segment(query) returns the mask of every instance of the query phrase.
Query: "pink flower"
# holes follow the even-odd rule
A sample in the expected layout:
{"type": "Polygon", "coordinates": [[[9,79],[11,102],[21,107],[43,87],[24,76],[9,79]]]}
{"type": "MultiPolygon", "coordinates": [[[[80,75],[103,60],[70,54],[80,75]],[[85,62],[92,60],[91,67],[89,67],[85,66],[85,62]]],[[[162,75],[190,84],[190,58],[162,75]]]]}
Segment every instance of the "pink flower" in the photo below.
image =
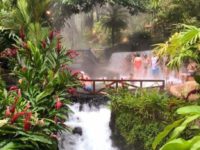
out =
{"type": "Polygon", "coordinates": [[[10,87],[9,90],[10,91],[14,91],[18,90],[18,87],[14,85],[10,87]]]}
{"type": "Polygon", "coordinates": [[[78,56],[79,54],[74,50],[68,50],[68,52],[66,54],[68,57],[72,59],[78,56]]]}
{"type": "Polygon", "coordinates": [[[77,92],[75,88],[71,88],[67,89],[67,92],[72,95],[76,94],[76,92],[77,92]]]}
{"type": "Polygon", "coordinates": [[[55,107],[58,111],[63,105],[63,104],[60,100],[58,96],[56,99],[55,107]]]}

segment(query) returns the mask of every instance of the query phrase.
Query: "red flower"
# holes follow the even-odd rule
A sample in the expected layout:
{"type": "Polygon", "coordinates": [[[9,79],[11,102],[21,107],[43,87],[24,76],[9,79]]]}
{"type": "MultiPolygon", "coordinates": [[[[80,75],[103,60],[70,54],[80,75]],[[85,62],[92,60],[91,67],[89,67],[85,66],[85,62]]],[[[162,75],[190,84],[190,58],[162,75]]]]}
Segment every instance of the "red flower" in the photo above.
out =
{"type": "Polygon", "coordinates": [[[16,105],[18,101],[18,99],[20,98],[16,97],[15,98],[14,104],[10,107],[10,112],[13,113],[15,112],[16,105]]]}
{"type": "Polygon", "coordinates": [[[16,122],[17,119],[25,114],[25,112],[21,112],[14,114],[11,119],[11,123],[12,125],[15,121],[16,122]]]}
{"type": "Polygon", "coordinates": [[[52,41],[54,36],[54,31],[52,31],[49,33],[49,37],[50,41],[52,41]]]}
{"type": "Polygon", "coordinates": [[[63,105],[63,104],[60,100],[58,96],[56,99],[55,107],[58,111],[63,105]]]}
{"type": "Polygon", "coordinates": [[[14,57],[18,54],[17,53],[18,49],[16,48],[11,48],[11,53],[10,51],[11,55],[9,56],[14,57]]]}
{"type": "Polygon", "coordinates": [[[10,108],[8,105],[5,112],[5,116],[8,117],[11,115],[10,108]]]}
{"type": "Polygon", "coordinates": [[[46,41],[44,40],[42,41],[41,42],[42,48],[45,49],[46,47],[46,41]]]}
{"type": "Polygon", "coordinates": [[[29,112],[25,114],[24,127],[25,132],[26,131],[30,130],[31,125],[30,121],[32,114],[33,113],[29,112]]]}
{"type": "Polygon", "coordinates": [[[80,74],[82,78],[82,73],[80,71],[76,71],[72,73],[73,78],[74,77],[78,77],[80,74]]]}
{"type": "Polygon", "coordinates": [[[20,37],[24,42],[25,37],[24,28],[22,26],[19,31],[19,35],[20,37]]]}
{"type": "Polygon", "coordinates": [[[72,59],[79,55],[75,50],[69,50],[66,54],[68,57],[72,59]]]}
{"type": "Polygon", "coordinates": [[[14,91],[18,90],[18,87],[14,85],[10,87],[9,90],[10,91],[14,91]]]}
{"type": "Polygon", "coordinates": [[[56,50],[58,54],[59,54],[61,50],[61,45],[60,38],[57,39],[57,43],[56,50]]]}
{"type": "Polygon", "coordinates": [[[72,95],[76,94],[76,92],[77,92],[75,88],[71,88],[67,89],[67,92],[72,95]]]}

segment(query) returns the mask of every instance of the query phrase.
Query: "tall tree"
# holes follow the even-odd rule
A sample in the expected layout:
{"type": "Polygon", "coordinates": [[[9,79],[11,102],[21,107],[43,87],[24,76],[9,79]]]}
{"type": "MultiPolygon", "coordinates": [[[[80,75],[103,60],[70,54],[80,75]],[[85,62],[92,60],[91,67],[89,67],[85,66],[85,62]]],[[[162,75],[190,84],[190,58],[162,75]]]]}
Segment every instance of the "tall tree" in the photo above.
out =
{"type": "Polygon", "coordinates": [[[118,35],[119,36],[120,36],[120,32],[122,29],[126,29],[127,25],[127,19],[128,15],[126,10],[118,5],[114,5],[116,6],[109,7],[106,9],[106,13],[103,16],[101,20],[102,27],[107,31],[109,31],[111,35],[112,46],[116,43],[118,35]]]}

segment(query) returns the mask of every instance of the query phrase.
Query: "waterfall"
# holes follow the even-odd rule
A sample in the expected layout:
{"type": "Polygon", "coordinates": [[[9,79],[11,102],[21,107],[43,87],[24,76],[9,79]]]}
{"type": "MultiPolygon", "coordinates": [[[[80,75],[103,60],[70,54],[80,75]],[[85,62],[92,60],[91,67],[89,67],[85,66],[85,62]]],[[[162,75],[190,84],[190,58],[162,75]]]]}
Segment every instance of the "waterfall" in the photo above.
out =
{"type": "Polygon", "coordinates": [[[81,105],[77,103],[69,107],[71,108],[71,109],[74,113],[69,116],[69,120],[66,123],[66,125],[79,130],[79,134],[67,133],[63,134],[63,138],[60,144],[60,150],[118,150],[112,146],[112,141],[110,138],[111,132],[109,126],[110,117],[111,113],[110,109],[105,106],[99,106],[99,108],[98,108],[91,106],[91,107],[87,104],[81,105]]]}

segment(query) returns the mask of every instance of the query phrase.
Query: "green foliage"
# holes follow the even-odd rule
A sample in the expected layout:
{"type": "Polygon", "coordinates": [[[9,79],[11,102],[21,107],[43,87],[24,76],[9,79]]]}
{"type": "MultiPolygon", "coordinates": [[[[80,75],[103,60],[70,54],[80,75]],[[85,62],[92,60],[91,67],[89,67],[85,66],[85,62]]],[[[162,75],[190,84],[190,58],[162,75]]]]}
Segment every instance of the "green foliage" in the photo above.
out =
{"type": "Polygon", "coordinates": [[[162,140],[167,138],[169,136],[168,140],[167,141],[160,149],[161,150],[171,150],[172,148],[176,148],[182,150],[198,150],[199,148],[199,134],[200,130],[199,126],[198,121],[200,117],[200,107],[196,105],[190,105],[192,106],[187,106],[179,108],[177,111],[178,114],[182,115],[180,120],[176,121],[172,124],[168,125],[155,139],[153,145],[153,149],[156,149],[158,145],[162,140]],[[185,130],[195,130],[194,135],[193,133],[191,137],[183,137],[183,133],[187,131],[185,130]]]}
{"type": "Polygon", "coordinates": [[[190,59],[198,63],[199,65],[200,60],[199,56],[200,50],[199,52],[200,32],[200,28],[198,28],[194,26],[182,25],[184,26],[184,30],[171,36],[167,42],[159,44],[156,44],[155,51],[157,54],[157,55],[161,57],[165,55],[169,56],[171,61],[168,64],[169,67],[174,68],[179,68],[184,61],[188,59],[190,59]]]}
{"type": "Polygon", "coordinates": [[[172,33],[174,32],[174,25],[177,24],[186,24],[199,26],[200,24],[200,16],[198,12],[199,12],[200,6],[200,2],[196,0],[189,0],[191,1],[185,0],[153,0],[154,2],[154,20],[156,31],[158,31],[164,35],[166,37],[167,37],[172,33]],[[165,8],[167,7],[168,9],[165,8]]]}
{"type": "Polygon", "coordinates": [[[56,150],[58,142],[57,139],[57,134],[64,130],[68,130],[64,123],[68,117],[69,109],[67,105],[71,102],[65,97],[68,97],[67,89],[73,87],[79,86],[79,83],[76,78],[72,76],[69,70],[62,68],[72,63],[72,60],[69,53],[61,44],[61,38],[59,34],[52,31],[48,33],[46,28],[41,28],[40,24],[31,24],[28,34],[36,36],[32,37],[24,34],[24,38],[18,38],[16,46],[18,48],[16,59],[14,59],[15,63],[15,67],[13,73],[18,79],[18,86],[12,86],[10,92],[4,89],[0,89],[0,149],[34,149],[56,150]],[[21,145],[25,145],[22,148],[21,145]]]}
{"type": "Polygon", "coordinates": [[[169,98],[165,93],[161,93],[156,90],[138,90],[133,93],[127,90],[121,89],[115,92],[117,93],[111,95],[112,102],[111,103],[111,108],[116,117],[116,126],[120,133],[125,139],[128,144],[138,145],[142,145],[141,149],[149,150],[150,149],[155,136],[157,134],[163,129],[167,122],[172,122],[174,118],[173,114],[174,110],[181,102],[175,99],[170,101],[169,98]]]}
{"type": "Polygon", "coordinates": [[[86,0],[61,0],[64,4],[68,5],[74,8],[75,11],[76,9],[76,12],[84,11],[88,11],[92,9],[92,7],[98,4],[102,5],[108,3],[114,5],[114,4],[119,5],[121,5],[129,9],[132,14],[139,13],[137,12],[145,11],[147,6],[149,3],[149,1],[147,0],[100,0],[96,1],[90,0],[84,1],[86,0]]]}

